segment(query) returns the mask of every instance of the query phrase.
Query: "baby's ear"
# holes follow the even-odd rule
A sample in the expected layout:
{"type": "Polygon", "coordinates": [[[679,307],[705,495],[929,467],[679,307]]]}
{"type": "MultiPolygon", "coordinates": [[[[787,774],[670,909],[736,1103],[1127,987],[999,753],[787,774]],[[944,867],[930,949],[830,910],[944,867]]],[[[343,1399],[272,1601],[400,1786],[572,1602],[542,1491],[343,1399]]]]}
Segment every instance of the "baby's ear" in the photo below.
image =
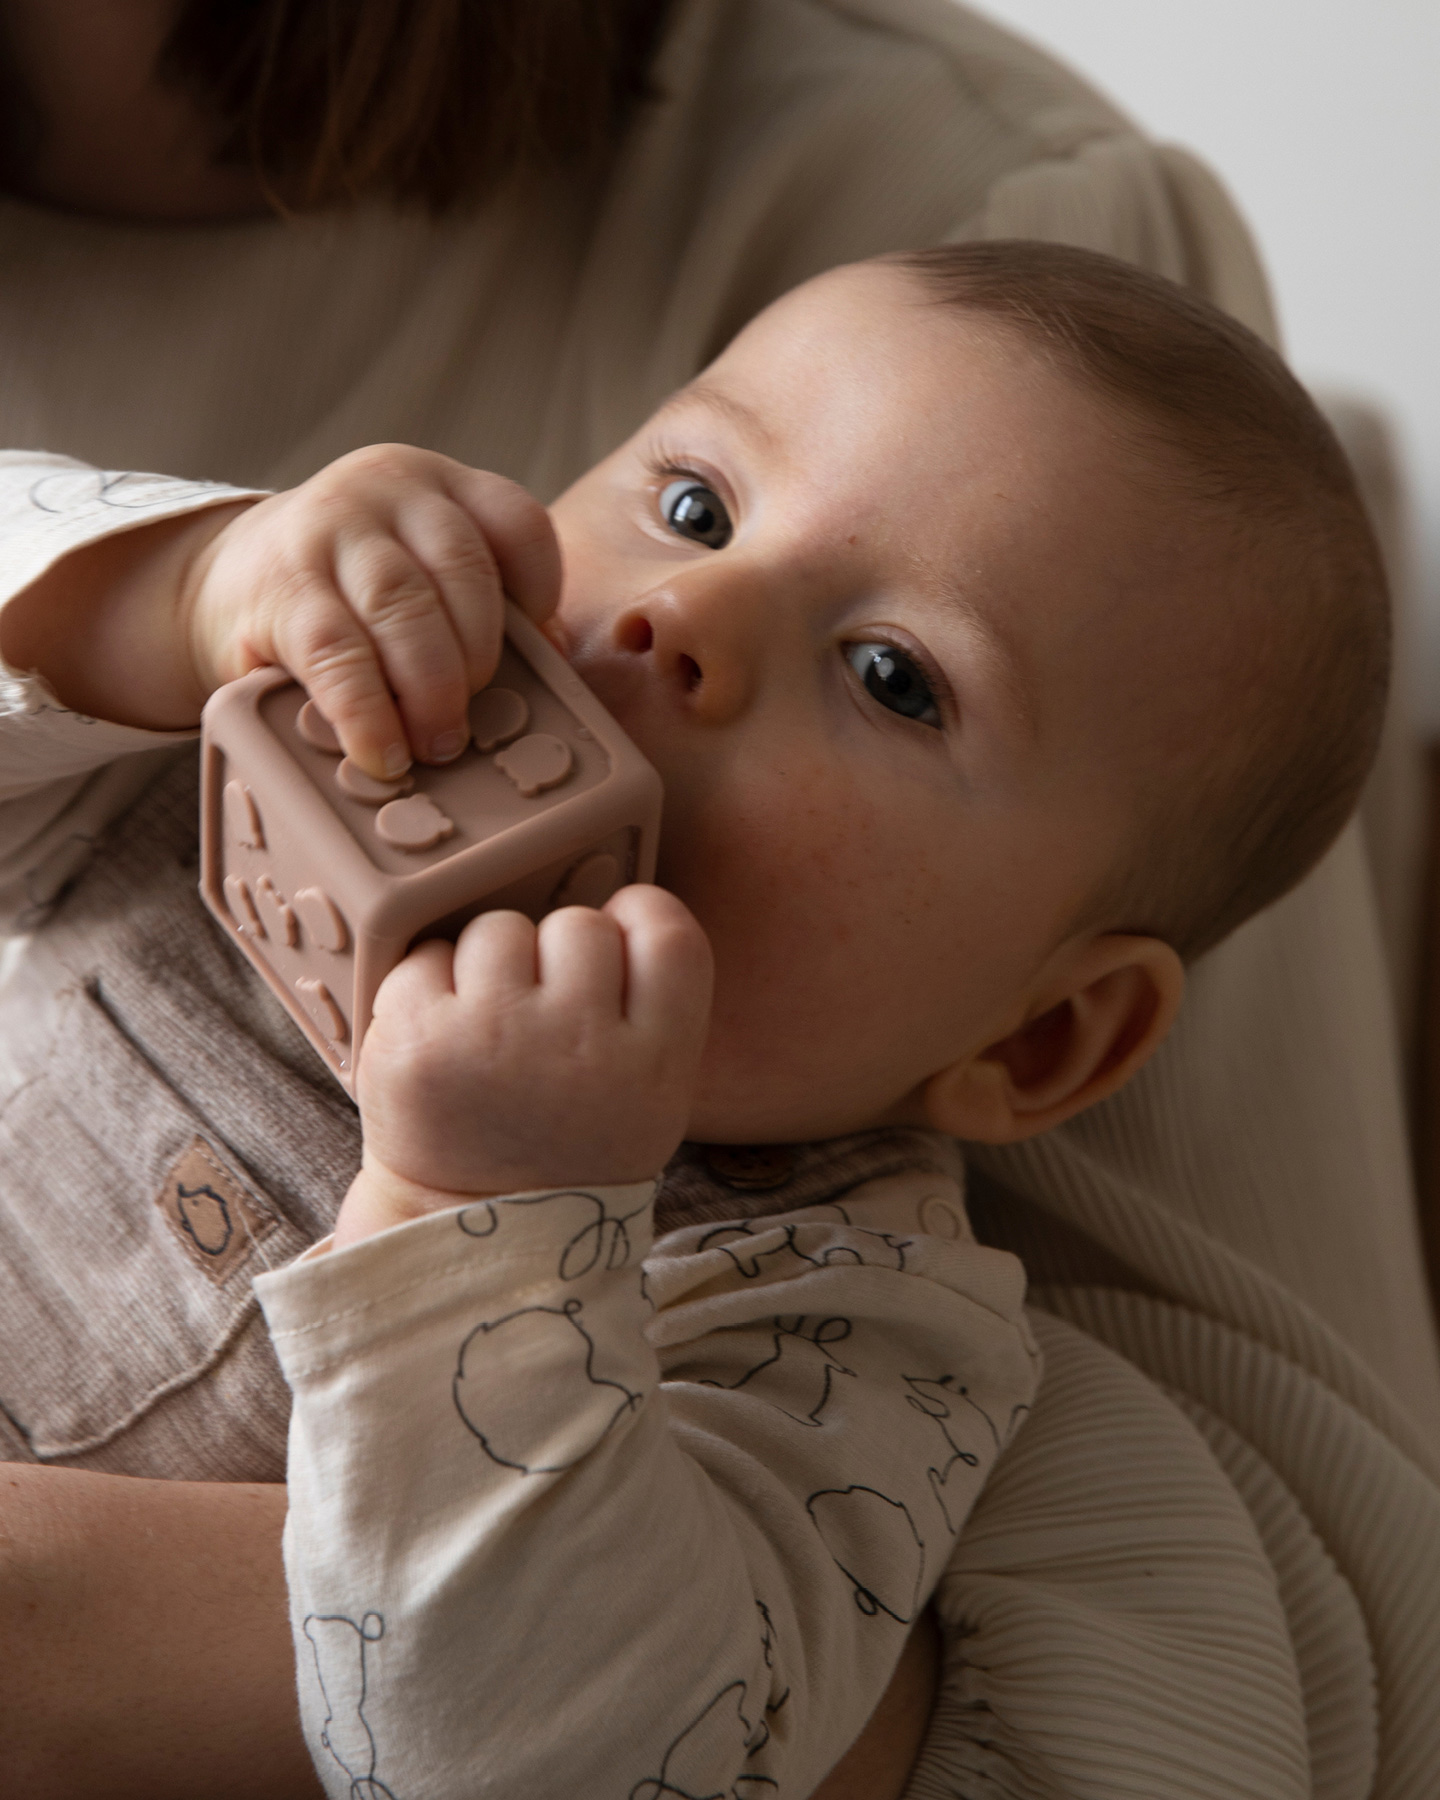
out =
{"type": "Polygon", "coordinates": [[[1172,947],[1153,937],[1104,934],[1066,951],[1027,1011],[1026,1022],[1011,1034],[932,1076],[923,1093],[925,1116],[932,1127],[961,1138],[997,1144],[1021,1141],[1055,1126],[1119,1089],[1149,1058],[1167,1034],[1179,1008],[1185,985],[1184,965],[1172,947]]]}

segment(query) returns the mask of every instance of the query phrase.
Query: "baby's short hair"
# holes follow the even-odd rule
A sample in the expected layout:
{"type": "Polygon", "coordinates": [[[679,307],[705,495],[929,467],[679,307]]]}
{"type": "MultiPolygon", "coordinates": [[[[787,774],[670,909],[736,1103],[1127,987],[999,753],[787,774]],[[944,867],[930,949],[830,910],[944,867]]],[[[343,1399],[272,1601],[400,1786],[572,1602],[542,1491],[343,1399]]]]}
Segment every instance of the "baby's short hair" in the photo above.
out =
{"type": "Polygon", "coordinates": [[[1143,794],[1137,830],[1120,867],[1081,923],[1153,934],[1192,960],[1290,888],[1319,860],[1352,812],[1376,749],[1383,719],[1390,660],[1388,592],[1382,559],[1349,463],[1324,417],[1276,353],[1247,328],[1172,282],[1094,252],[1031,241],[992,241],[942,247],[893,257],[942,303],[1006,326],[1055,366],[1127,414],[1152,480],[1170,497],[1204,508],[1217,524],[1222,566],[1270,603],[1245,621],[1247,656],[1235,664],[1234,706],[1181,770],[1143,794]]]}

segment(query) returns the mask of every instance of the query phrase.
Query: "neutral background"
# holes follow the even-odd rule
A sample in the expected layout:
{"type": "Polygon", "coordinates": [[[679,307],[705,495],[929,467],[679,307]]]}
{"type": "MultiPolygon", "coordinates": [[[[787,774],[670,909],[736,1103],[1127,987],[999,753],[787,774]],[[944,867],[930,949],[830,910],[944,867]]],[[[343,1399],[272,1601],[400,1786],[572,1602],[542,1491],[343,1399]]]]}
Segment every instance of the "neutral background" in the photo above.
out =
{"type": "Polygon", "coordinates": [[[1184,143],[1201,153],[1226,180],[1258,236],[1273,281],[1291,361],[1311,384],[1352,391],[1384,402],[1401,435],[1415,508],[1422,625],[1412,680],[1427,725],[1440,734],[1440,0],[979,0],[981,10],[1063,56],[1155,135],[1184,143]]]}

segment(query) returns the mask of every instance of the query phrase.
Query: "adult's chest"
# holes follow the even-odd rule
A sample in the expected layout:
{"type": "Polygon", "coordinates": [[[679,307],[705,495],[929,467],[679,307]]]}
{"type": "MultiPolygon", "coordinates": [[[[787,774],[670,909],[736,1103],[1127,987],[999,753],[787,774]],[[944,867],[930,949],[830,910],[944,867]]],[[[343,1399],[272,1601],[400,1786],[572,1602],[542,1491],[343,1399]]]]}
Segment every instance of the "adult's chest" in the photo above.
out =
{"type": "Polygon", "coordinates": [[[0,1098],[0,1392],[10,1456],[133,1474],[236,1480],[281,1479],[289,1401],[250,1288],[253,1274],[290,1259],[327,1230],[359,1159],[359,1125],[351,1106],[206,915],[195,894],[195,763],[188,755],[120,821],[55,915],[35,933],[0,988],[6,1090],[0,1098]]]}

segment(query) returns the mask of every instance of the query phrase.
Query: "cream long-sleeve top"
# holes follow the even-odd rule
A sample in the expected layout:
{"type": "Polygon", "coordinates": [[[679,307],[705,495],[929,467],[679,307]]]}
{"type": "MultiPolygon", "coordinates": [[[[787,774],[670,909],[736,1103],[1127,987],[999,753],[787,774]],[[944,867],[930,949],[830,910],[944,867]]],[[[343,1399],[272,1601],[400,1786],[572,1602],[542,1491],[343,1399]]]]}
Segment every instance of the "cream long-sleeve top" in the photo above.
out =
{"type": "MultiPolygon", "coordinates": [[[[971,1155],[969,1203],[979,1237],[1023,1256],[1047,1370],[1033,1412],[985,1485],[935,1594],[946,1639],[946,1680],[909,1800],[976,1794],[1182,1800],[1430,1800],[1440,1756],[1439,1372],[1411,1196],[1393,1025],[1362,842],[1353,827],[1302,886],[1195,968],[1178,1030],[1127,1092],[1034,1144],[971,1155]]],[[[380,208],[294,221],[155,228],[69,217],[0,199],[0,442],[75,456],[108,473],[61,482],[73,506],[50,551],[182,504],[173,493],[136,512],[133,469],[268,488],[289,485],[360,442],[410,440],[513,476],[547,498],[622,438],[774,294],[835,262],[948,238],[1034,236],[1110,251],[1195,287],[1264,333],[1274,331],[1258,263],[1226,196],[1193,157],[1154,143],[1045,55],[945,0],[677,0],[652,87],[612,167],[586,186],[558,178],[460,219],[401,218],[380,208]]],[[[171,741],[69,716],[21,681],[0,695],[1,873],[12,936],[0,962],[0,1454],[99,1470],[219,1479],[279,1479],[287,1407],[248,1279],[322,1236],[355,1152],[354,1122],[285,1021],[215,941],[193,895],[194,755],[171,741]],[[196,1135],[257,1223],[255,1243],[219,1278],[199,1266],[154,1203],[167,1167],[196,1135]],[[96,1136],[96,1107],[119,1124],[111,1142],[96,1136]]],[[[27,528],[0,542],[0,599],[37,574],[47,557],[27,528]]]]}
{"type": "Polygon", "coordinates": [[[930,1598],[986,1474],[1034,1399],[1040,1361],[1021,1309],[1024,1281],[1017,1259],[972,1242],[955,1179],[917,1168],[858,1185],[839,1202],[747,1221],[696,1224],[651,1243],[652,1185],[511,1195],[435,1215],[328,1254],[323,1246],[256,1283],[293,1397],[285,1552],[305,1731],[329,1794],[522,1795],[534,1800],[597,1796],[810,1794],[877,1705],[909,1627],[930,1598]]]}

